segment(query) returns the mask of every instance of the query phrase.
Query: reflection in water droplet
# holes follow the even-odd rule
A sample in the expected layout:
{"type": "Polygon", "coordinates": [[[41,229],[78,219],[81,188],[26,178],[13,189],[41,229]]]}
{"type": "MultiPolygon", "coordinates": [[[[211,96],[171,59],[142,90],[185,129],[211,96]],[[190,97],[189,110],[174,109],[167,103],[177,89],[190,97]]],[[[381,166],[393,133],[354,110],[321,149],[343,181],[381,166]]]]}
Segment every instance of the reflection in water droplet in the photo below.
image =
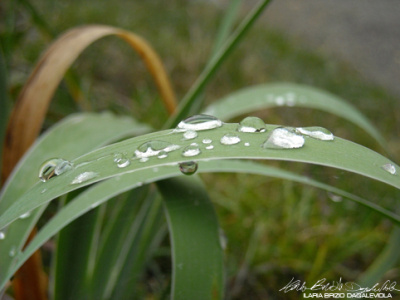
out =
{"type": "Polygon", "coordinates": [[[265,126],[265,124],[263,120],[257,117],[253,117],[249,116],[251,117],[247,117],[240,122],[238,126],[238,131],[241,132],[248,132],[252,133],[257,132],[264,132],[266,131],[265,126]]]}
{"type": "Polygon", "coordinates": [[[0,231],[0,240],[4,240],[6,236],[4,232],[0,231]]]}
{"type": "Polygon", "coordinates": [[[89,171],[90,172],[85,172],[80,174],[73,179],[71,183],[72,184],[79,184],[85,182],[98,176],[98,173],[89,171]]]}
{"type": "Polygon", "coordinates": [[[294,130],[298,133],[309,136],[316,139],[321,140],[329,141],[330,140],[334,140],[334,135],[328,130],[322,127],[315,126],[313,127],[309,127],[297,128],[294,130]]]}
{"type": "Polygon", "coordinates": [[[196,131],[192,130],[187,130],[189,131],[185,131],[183,135],[183,137],[187,140],[196,138],[198,135],[198,133],[196,131]]]}
{"type": "Polygon", "coordinates": [[[197,144],[195,145],[190,145],[185,148],[182,153],[182,155],[186,157],[190,157],[195,156],[200,154],[201,152],[197,144]]]}
{"type": "Polygon", "coordinates": [[[29,217],[30,217],[31,213],[30,211],[27,212],[19,216],[19,219],[25,219],[29,217]]]}
{"type": "Polygon", "coordinates": [[[300,135],[298,135],[292,132],[285,128],[279,127],[275,129],[270,134],[267,140],[263,143],[263,148],[272,149],[286,149],[301,148],[304,144],[304,137],[300,135]]]}
{"type": "Polygon", "coordinates": [[[385,164],[382,166],[382,170],[383,169],[393,175],[396,175],[397,173],[396,168],[393,164],[389,163],[385,164]]]}
{"type": "Polygon", "coordinates": [[[71,169],[72,169],[72,163],[66,160],[59,158],[53,158],[43,163],[40,169],[39,173],[39,177],[41,181],[45,182],[51,178],[62,174],[71,169]]]}
{"type": "Polygon", "coordinates": [[[328,192],[328,197],[334,202],[341,202],[343,201],[343,197],[338,195],[331,192],[328,192]]]}
{"type": "Polygon", "coordinates": [[[168,142],[156,140],[153,141],[150,141],[146,142],[139,146],[135,152],[136,157],[141,159],[140,161],[142,162],[147,161],[149,157],[161,155],[161,152],[166,153],[173,151],[180,148],[180,146],[172,144],[168,142]]]}
{"type": "Polygon", "coordinates": [[[189,162],[184,162],[179,164],[179,168],[181,172],[185,175],[190,175],[194,174],[197,170],[198,169],[198,165],[196,162],[192,161],[187,161],[189,162]]]}
{"type": "Polygon", "coordinates": [[[16,246],[12,246],[9,252],[9,256],[12,257],[14,257],[16,254],[16,246]]]}
{"type": "Polygon", "coordinates": [[[129,166],[130,164],[130,160],[124,154],[120,153],[116,153],[114,156],[114,161],[117,165],[119,168],[123,168],[129,166]]]}
{"type": "Polygon", "coordinates": [[[222,126],[222,121],[213,116],[202,114],[198,115],[195,115],[188,118],[182,121],[178,124],[176,129],[179,131],[182,130],[192,130],[196,131],[207,130],[217,128],[222,126]]]}
{"type": "Polygon", "coordinates": [[[202,140],[203,144],[208,144],[212,143],[212,140],[210,139],[204,139],[202,140]]]}
{"type": "Polygon", "coordinates": [[[239,137],[234,133],[227,133],[220,139],[221,144],[228,145],[232,145],[237,144],[241,141],[239,137]]]}

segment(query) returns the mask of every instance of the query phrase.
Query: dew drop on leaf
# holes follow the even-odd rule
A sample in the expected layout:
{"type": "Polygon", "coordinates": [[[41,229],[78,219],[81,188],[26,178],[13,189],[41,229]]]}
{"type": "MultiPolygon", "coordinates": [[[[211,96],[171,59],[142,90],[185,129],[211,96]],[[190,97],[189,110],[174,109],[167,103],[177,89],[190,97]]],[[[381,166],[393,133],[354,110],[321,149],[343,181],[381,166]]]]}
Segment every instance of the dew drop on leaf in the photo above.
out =
{"type": "Polygon", "coordinates": [[[189,162],[184,162],[179,164],[179,168],[181,172],[185,175],[190,175],[194,174],[197,170],[198,169],[198,165],[196,162],[192,161],[187,161],[189,162]]]}
{"type": "Polygon", "coordinates": [[[301,148],[304,144],[304,137],[293,132],[287,129],[282,127],[278,127],[273,130],[270,134],[268,138],[263,144],[263,148],[270,149],[288,149],[301,148]]]}
{"type": "Polygon", "coordinates": [[[198,135],[198,133],[196,131],[192,130],[189,130],[185,131],[183,135],[184,139],[188,140],[196,138],[198,135]]]}
{"type": "Polygon", "coordinates": [[[9,252],[9,256],[12,257],[14,257],[16,254],[16,246],[12,246],[9,252]]]}
{"type": "Polygon", "coordinates": [[[39,171],[39,177],[41,181],[45,182],[49,180],[51,178],[62,174],[68,171],[68,170],[72,169],[72,163],[66,160],[59,158],[53,158],[43,163],[39,171]]]}
{"type": "Polygon", "coordinates": [[[211,150],[215,147],[212,145],[207,145],[205,148],[205,149],[210,150],[211,150]]]}
{"type": "Polygon", "coordinates": [[[382,167],[382,169],[383,169],[393,175],[396,175],[397,173],[396,167],[392,164],[390,163],[386,163],[388,164],[384,164],[382,167]]]}
{"type": "Polygon", "coordinates": [[[263,120],[257,117],[253,117],[251,116],[245,118],[239,123],[238,127],[238,131],[241,132],[248,132],[252,133],[257,132],[264,132],[266,131],[265,126],[265,124],[263,120]]]}
{"type": "Polygon", "coordinates": [[[202,142],[204,144],[211,144],[212,142],[212,140],[210,139],[203,139],[202,142]]]}
{"type": "Polygon", "coordinates": [[[72,181],[71,184],[79,184],[85,182],[98,176],[98,173],[90,171],[88,172],[84,172],[75,177],[72,181]]]}
{"type": "Polygon", "coordinates": [[[250,146],[250,143],[247,142],[243,144],[247,147],[250,146]]]}
{"type": "Polygon", "coordinates": [[[4,232],[2,231],[0,231],[0,240],[4,240],[6,236],[4,232]]]}
{"type": "Polygon", "coordinates": [[[198,145],[197,144],[193,144],[188,146],[182,151],[182,155],[186,157],[190,157],[199,155],[201,152],[198,145]]]}
{"type": "Polygon", "coordinates": [[[197,131],[214,129],[222,126],[222,121],[217,118],[216,117],[204,114],[199,114],[201,115],[195,115],[188,118],[182,121],[178,124],[176,129],[179,131],[181,130],[185,131],[186,130],[192,130],[197,131]]]}
{"type": "Polygon", "coordinates": [[[313,127],[300,127],[295,129],[296,132],[319,140],[329,141],[334,140],[334,135],[328,130],[322,127],[315,126],[313,127]]]}
{"type": "Polygon", "coordinates": [[[154,140],[155,141],[150,141],[146,142],[139,146],[135,152],[136,157],[141,159],[141,161],[145,161],[150,157],[154,156],[158,156],[161,152],[167,153],[175,150],[180,148],[180,146],[172,144],[168,142],[164,141],[154,140]]]}
{"type": "Polygon", "coordinates": [[[234,133],[227,133],[220,139],[221,144],[226,145],[232,145],[237,144],[242,140],[234,133]]]}
{"type": "Polygon", "coordinates": [[[123,168],[129,166],[130,164],[130,160],[122,153],[116,153],[114,156],[114,161],[117,165],[119,168],[123,168]]]}
{"type": "Polygon", "coordinates": [[[19,219],[25,219],[29,217],[30,217],[31,213],[30,211],[27,212],[19,216],[19,219]]]}

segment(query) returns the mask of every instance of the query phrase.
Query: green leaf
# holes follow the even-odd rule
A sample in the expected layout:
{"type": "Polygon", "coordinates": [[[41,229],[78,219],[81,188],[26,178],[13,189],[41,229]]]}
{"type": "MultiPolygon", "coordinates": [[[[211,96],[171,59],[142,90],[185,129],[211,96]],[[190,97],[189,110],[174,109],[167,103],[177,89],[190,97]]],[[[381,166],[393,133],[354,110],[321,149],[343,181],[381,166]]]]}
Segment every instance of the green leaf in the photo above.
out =
{"type": "Polygon", "coordinates": [[[289,83],[273,83],[255,86],[243,89],[228,95],[212,104],[203,113],[212,115],[224,120],[228,120],[233,117],[262,109],[281,106],[296,107],[302,107],[316,109],[333,114],[348,120],[357,125],[371,135],[384,149],[388,149],[386,141],[372,123],[367,119],[354,107],[345,101],[336,96],[317,88],[304,85],[289,83]]]}
{"type": "MultiPolygon", "coordinates": [[[[50,129],[42,136],[37,141],[25,155],[16,167],[6,183],[0,197],[0,211],[4,211],[11,205],[26,191],[38,181],[38,170],[42,162],[50,158],[57,157],[61,157],[70,160],[91,150],[98,147],[130,135],[142,133],[148,131],[148,127],[137,123],[130,118],[122,117],[116,117],[108,113],[101,114],[76,114],[66,118],[55,126],[50,129]]],[[[0,249],[0,255],[4,258],[0,260],[0,279],[3,275],[13,263],[14,258],[8,254],[11,252],[18,252],[22,247],[29,233],[46,207],[44,206],[34,210],[29,209],[30,213],[30,217],[24,219],[20,219],[12,224],[4,231],[6,238],[1,242],[0,249]]]]}
{"type": "Polygon", "coordinates": [[[0,228],[4,227],[24,213],[46,203],[59,196],[68,192],[104,179],[126,173],[138,172],[139,177],[141,172],[148,170],[157,171],[159,167],[183,162],[194,159],[199,162],[212,159],[267,159],[293,161],[309,163],[336,168],[356,173],[382,182],[400,189],[400,181],[398,175],[393,175],[381,167],[387,164],[392,164],[394,168],[398,170],[398,166],[383,156],[367,148],[337,137],[332,141],[323,141],[306,137],[304,146],[297,149],[266,149],[262,147],[269,135],[278,126],[274,125],[266,125],[266,133],[255,133],[237,132],[238,124],[232,124],[226,123],[222,127],[211,130],[199,131],[196,138],[189,140],[185,139],[182,133],[170,130],[153,133],[134,138],[102,148],[87,154],[73,161],[75,168],[46,182],[39,182],[27,193],[18,199],[13,205],[3,212],[0,218],[0,228]],[[180,148],[168,153],[168,157],[160,159],[155,156],[144,162],[136,157],[132,159],[130,165],[123,168],[118,168],[113,160],[115,153],[127,153],[131,158],[135,150],[143,143],[157,140],[170,143],[180,148]],[[237,145],[222,145],[219,140],[226,134],[234,132],[241,141],[237,145]],[[184,157],[181,152],[192,143],[198,143],[201,153],[194,157],[184,157]],[[211,139],[214,148],[210,150],[206,149],[203,139],[211,139]],[[84,178],[81,183],[76,183],[80,178],[84,178]]]}
{"type": "Polygon", "coordinates": [[[171,299],[179,300],[192,299],[222,299],[223,289],[223,257],[222,249],[219,238],[219,227],[215,211],[211,202],[200,180],[196,177],[185,177],[165,180],[158,183],[159,187],[164,199],[171,240],[173,268],[173,273],[171,299]]]}

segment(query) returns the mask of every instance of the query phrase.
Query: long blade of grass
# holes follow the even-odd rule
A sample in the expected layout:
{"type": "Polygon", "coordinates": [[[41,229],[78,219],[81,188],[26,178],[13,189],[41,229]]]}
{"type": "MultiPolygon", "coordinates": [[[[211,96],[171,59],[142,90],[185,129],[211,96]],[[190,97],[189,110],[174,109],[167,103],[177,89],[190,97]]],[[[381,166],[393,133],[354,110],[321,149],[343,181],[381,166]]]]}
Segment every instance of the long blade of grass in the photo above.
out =
{"type": "Polygon", "coordinates": [[[270,83],[243,89],[228,95],[225,97],[216,101],[207,108],[204,113],[212,115],[224,120],[228,120],[233,117],[262,109],[283,106],[312,108],[327,112],[341,117],[354,123],[371,135],[384,149],[388,149],[387,143],[374,125],[353,106],[340,98],[327,92],[314,87],[290,83],[270,83]]]}
{"type": "Polygon", "coordinates": [[[200,181],[197,177],[184,177],[171,179],[159,182],[158,186],[164,198],[165,207],[170,234],[172,252],[173,274],[171,295],[171,299],[181,300],[188,299],[222,299],[223,291],[223,261],[222,248],[219,239],[219,227],[215,211],[211,202],[207,194],[200,181]]]}
{"type": "MultiPolygon", "coordinates": [[[[140,134],[149,130],[147,126],[141,125],[128,118],[118,118],[110,114],[76,114],[66,118],[55,126],[50,129],[41,137],[24,157],[17,166],[4,187],[0,196],[0,211],[4,211],[8,207],[37,181],[38,170],[42,162],[53,157],[61,157],[69,160],[93,149],[124,137],[136,134],[140,134]]],[[[0,246],[0,254],[2,258],[0,261],[0,275],[2,276],[7,270],[12,263],[14,258],[9,255],[10,251],[17,252],[21,249],[30,231],[45,208],[45,206],[30,212],[30,217],[21,220],[10,225],[5,231],[6,237],[2,242],[0,246]]]]}
{"type": "Polygon", "coordinates": [[[206,85],[219,68],[222,63],[241,40],[264,10],[267,5],[272,1],[269,0],[261,0],[241,23],[224,45],[212,58],[206,66],[198,78],[179,104],[177,111],[170,118],[165,125],[164,128],[170,128],[176,126],[180,120],[186,117],[195,100],[196,100],[206,85]]]}
{"type": "Polygon", "coordinates": [[[85,26],[70,30],[57,40],[47,51],[42,57],[27,82],[22,91],[17,102],[16,108],[12,112],[7,131],[5,148],[3,154],[3,159],[4,163],[2,171],[2,179],[7,178],[18,160],[34,141],[39,132],[49,104],[54,93],[65,72],[82,51],[93,42],[105,36],[114,35],[124,40],[136,50],[144,61],[155,81],[159,89],[167,109],[171,112],[175,109],[175,97],[164,68],[158,56],[148,44],[140,37],[128,31],[112,27],[111,26],[85,26]]]}
{"type": "Polygon", "coordinates": [[[17,200],[13,205],[3,212],[0,218],[0,228],[2,228],[23,214],[32,209],[44,204],[65,193],[93,183],[105,179],[125,173],[140,172],[170,164],[175,164],[194,159],[199,162],[206,160],[229,159],[258,159],[296,161],[331,167],[359,174],[382,182],[400,189],[400,181],[398,175],[390,173],[382,167],[390,164],[394,171],[399,170],[399,166],[380,154],[362,146],[337,137],[331,141],[323,141],[306,137],[304,146],[297,149],[267,149],[262,147],[271,132],[279,126],[275,125],[266,125],[266,132],[262,133],[237,132],[238,124],[232,123],[226,123],[221,127],[206,131],[200,131],[195,139],[188,140],[184,138],[182,133],[171,130],[152,133],[104,147],[74,160],[75,167],[61,176],[56,177],[47,182],[38,182],[32,189],[17,200]],[[174,145],[181,150],[171,151],[166,158],[161,159],[154,157],[144,162],[137,158],[133,159],[131,164],[124,168],[118,168],[113,159],[114,153],[121,152],[133,156],[136,149],[145,142],[149,142],[155,140],[160,140],[174,145]],[[193,157],[184,157],[181,151],[193,143],[197,143],[201,153],[193,157]],[[225,134],[234,132],[241,142],[234,145],[225,145],[219,142],[225,134]],[[207,150],[206,145],[202,143],[202,139],[210,139],[214,141],[212,150],[207,150]],[[46,189],[45,193],[41,192],[46,189]]]}
{"type": "MultiPolygon", "coordinates": [[[[139,174],[137,173],[126,174],[120,177],[115,177],[103,182],[99,183],[82,193],[73,201],[66,206],[52,219],[44,226],[35,238],[20,255],[16,261],[20,265],[31,253],[37,249],[66,225],[85,213],[116,195],[125,191],[139,186],[143,180],[147,182],[156,181],[165,178],[178,176],[181,174],[176,166],[167,165],[159,168],[156,173],[153,169],[148,169],[139,174]]],[[[325,190],[344,197],[374,210],[395,223],[400,225],[400,217],[391,212],[381,208],[375,204],[350,193],[297,174],[287,171],[251,162],[224,160],[217,161],[203,162],[200,164],[198,172],[238,172],[268,176],[301,183],[325,190]]],[[[13,275],[14,269],[9,270],[9,276],[13,275]]],[[[18,269],[18,265],[13,267],[18,269]]]]}

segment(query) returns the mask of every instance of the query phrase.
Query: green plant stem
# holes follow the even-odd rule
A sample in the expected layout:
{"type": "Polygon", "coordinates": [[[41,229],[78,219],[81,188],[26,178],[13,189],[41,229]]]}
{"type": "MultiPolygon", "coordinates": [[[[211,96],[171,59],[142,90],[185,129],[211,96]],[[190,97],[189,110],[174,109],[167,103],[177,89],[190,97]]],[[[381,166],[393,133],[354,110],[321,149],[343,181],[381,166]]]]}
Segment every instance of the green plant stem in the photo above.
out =
{"type": "Polygon", "coordinates": [[[225,59],[251,27],[267,5],[272,1],[270,0],[263,0],[250,12],[220,50],[212,58],[191,88],[181,101],[176,111],[166,123],[164,128],[170,128],[176,126],[180,120],[187,116],[187,114],[197,97],[218,69],[225,59]]]}

